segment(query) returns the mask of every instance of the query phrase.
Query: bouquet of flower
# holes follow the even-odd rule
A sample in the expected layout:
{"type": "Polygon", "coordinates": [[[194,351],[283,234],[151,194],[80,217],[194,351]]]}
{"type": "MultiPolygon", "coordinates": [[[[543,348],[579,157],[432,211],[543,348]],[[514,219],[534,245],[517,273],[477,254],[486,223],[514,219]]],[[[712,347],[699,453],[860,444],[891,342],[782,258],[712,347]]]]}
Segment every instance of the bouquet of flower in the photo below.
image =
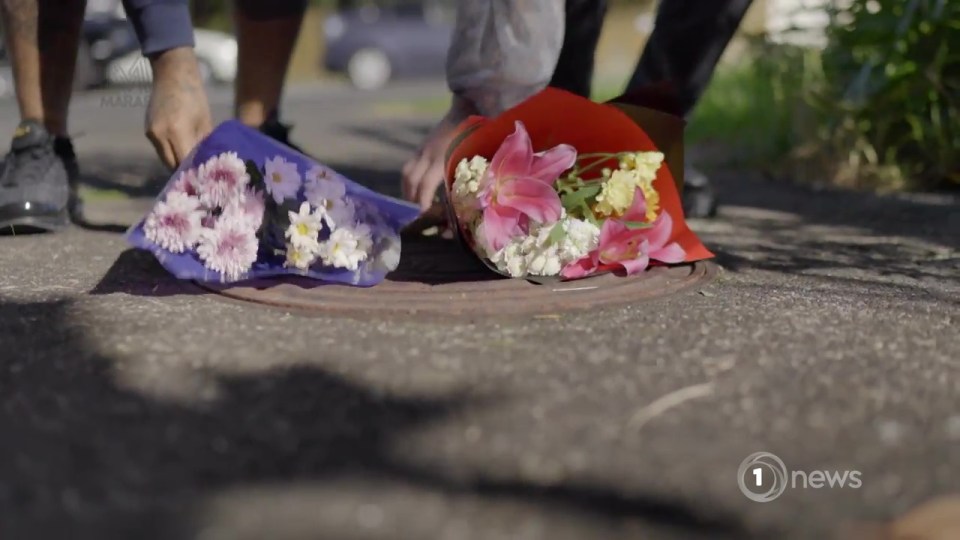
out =
{"type": "Polygon", "coordinates": [[[676,183],[670,167],[682,167],[682,161],[672,164],[639,124],[652,123],[676,158],[683,121],[655,110],[622,104],[599,104],[559,90],[548,89],[495,119],[471,118],[460,127],[447,161],[447,196],[462,239],[490,268],[510,277],[576,279],[611,270],[634,275],[651,265],[691,262],[712,256],[685,224],[676,183]]]}
{"type": "Polygon", "coordinates": [[[205,281],[232,282],[248,279],[289,274],[302,275],[326,281],[363,286],[375,285],[398,266],[400,254],[400,229],[418,216],[418,208],[371,191],[250,128],[233,121],[221,125],[206,138],[175,173],[148,215],[127,233],[131,245],[153,252],[162,265],[178,278],[205,281]]]}

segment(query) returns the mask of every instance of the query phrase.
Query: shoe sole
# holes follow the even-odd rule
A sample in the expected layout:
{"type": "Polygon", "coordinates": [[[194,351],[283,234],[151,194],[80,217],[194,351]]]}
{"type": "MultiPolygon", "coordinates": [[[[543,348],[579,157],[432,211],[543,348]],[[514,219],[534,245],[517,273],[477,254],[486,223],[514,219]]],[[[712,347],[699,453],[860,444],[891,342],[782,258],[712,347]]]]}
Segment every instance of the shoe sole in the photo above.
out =
{"type": "Polygon", "coordinates": [[[53,215],[41,215],[23,216],[6,220],[0,221],[0,235],[34,234],[38,233],[57,232],[69,227],[70,221],[68,213],[66,211],[53,215]]]}

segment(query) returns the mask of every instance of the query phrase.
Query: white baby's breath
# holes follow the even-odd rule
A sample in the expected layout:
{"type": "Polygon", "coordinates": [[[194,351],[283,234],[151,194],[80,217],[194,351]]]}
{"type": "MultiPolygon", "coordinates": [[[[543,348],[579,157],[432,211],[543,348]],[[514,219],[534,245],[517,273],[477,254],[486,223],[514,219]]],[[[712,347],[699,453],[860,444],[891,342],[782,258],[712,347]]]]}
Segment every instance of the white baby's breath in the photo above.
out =
{"type": "Polygon", "coordinates": [[[538,276],[554,276],[559,275],[563,267],[585,256],[598,246],[600,230],[594,225],[585,221],[564,216],[557,224],[542,227],[534,226],[526,237],[517,238],[500,250],[492,254],[488,253],[488,257],[498,270],[513,277],[538,276]],[[562,233],[558,241],[551,237],[555,227],[561,227],[562,233]]]}
{"type": "Polygon", "coordinates": [[[452,187],[452,197],[455,211],[460,219],[466,222],[472,221],[477,217],[479,210],[479,201],[478,196],[480,188],[480,183],[487,171],[489,164],[487,160],[480,156],[474,156],[471,160],[463,159],[457,166],[452,187]]]}

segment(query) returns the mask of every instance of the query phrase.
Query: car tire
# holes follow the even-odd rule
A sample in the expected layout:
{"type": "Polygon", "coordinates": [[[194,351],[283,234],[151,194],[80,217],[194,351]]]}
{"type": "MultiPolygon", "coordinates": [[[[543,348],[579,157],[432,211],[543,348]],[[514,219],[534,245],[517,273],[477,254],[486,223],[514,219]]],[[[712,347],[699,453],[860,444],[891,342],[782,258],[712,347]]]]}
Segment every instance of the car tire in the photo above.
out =
{"type": "Polygon", "coordinates": [[[389,58],[383,50],[376,48],[364,48],[354,53],[348,62],[347,73],[352,85],[361,90],[374,90],[384,87],[392,76],[392,66],[389,58]]]}

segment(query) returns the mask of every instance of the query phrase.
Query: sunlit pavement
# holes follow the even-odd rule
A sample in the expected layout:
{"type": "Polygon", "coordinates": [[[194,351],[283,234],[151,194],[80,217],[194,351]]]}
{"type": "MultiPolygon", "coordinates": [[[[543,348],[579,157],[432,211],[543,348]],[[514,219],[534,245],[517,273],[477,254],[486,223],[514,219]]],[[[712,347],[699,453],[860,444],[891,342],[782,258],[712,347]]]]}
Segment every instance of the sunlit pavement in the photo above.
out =
{"type": "MultiPolygon", "coordinates": [[[[90,226],[51,236],[0,237],[0,538],[421,539],[828,538],[842,527],[881,523],[960,486],[960,343],[955,336],[960,314],[960,201],[948,195],[877,196],[791,187],[742,174],[718,174],[724,205],[718,220],[694,223],[725,269],[714,282],[690,293],[622,309],[554,315],[526,321],[425,322],[412,319],[342,319],[302,316],[219,299],[174,282],[145,254],[127,251],[117,231],[141,216],[164,177],[143,134],[143,106],[103,100],[112,91],[87,94],[76,100],[71,124],[86,177],[90,226]],[[762,451],[775,453],[787,468],[785,491],[773,502],[753,502],[738,487],[738,468],[749,455],[762,451]],[[791,482],[796,474],[860,472],[861,486],[817,487],[791,482]]],[[[365,95],[338,84],[294,87],[283,110],[296,142],[357,180],[396,193],[400,165],[444,107],[444,85],[432,81],[365,95]]],[[[0,137],[9,137],[16,122],[12,102],[0,102],[0,137]]],[[[230,114],[230,93],[219,89],[211,96],[219,119],[230,114]]]]}

